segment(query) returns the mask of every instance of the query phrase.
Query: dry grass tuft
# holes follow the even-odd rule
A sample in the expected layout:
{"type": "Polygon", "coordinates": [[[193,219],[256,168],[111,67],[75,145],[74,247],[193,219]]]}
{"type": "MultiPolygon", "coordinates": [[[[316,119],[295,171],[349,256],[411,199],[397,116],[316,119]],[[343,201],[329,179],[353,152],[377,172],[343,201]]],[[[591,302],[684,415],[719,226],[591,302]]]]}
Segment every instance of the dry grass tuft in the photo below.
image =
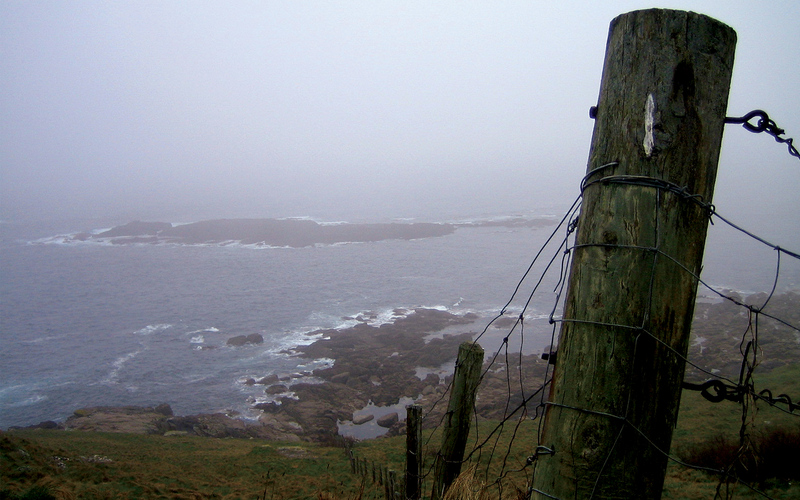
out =
{"type": "Polygon", "coordinates": [[[445,493],[443,500],[488,500],[489,497],[485,483],[476,477],[477,466],[473,464],[465,470],[464,469],[450,486],[445,493]]]}

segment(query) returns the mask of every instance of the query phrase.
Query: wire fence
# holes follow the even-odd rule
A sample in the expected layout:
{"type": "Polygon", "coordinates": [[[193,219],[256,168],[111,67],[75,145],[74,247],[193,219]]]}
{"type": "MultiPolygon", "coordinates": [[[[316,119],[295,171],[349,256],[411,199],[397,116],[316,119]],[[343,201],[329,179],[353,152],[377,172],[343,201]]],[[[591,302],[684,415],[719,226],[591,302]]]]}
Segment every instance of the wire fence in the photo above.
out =
{"type": "MultiPolygon", "coordinates": [[[[504,306],[473,340],[479,344],[491,329],[503,323],[506,329],[499,348],[487,354],[476,401],[470,443],[462,465],[473,474],[468,486],[476,496],[499,498],[558,497],[531,488],[539,458],[554,453],[540,441],[545,408],[555,407],[593,417],[605,418],[619,426],[618,442],[624,431],[637,437],[676,466],[717,476],[716,497],[731,498],[738,484],[765,498],[770,498],[752,469],[760,467],[753,459],[757,430],[756,414],[766,412],[778,412],[800,424],[800,404],[787,387],[763,387],[758,383],[759,366],[767,372],[787,360],[800,359],[800,293],[794,291],[778,292],[782,263],[784,259],[800,260],[800,254],[773,243],[731,222],[712,205],[681,187],[652,177],[613,175],[616,161],[590,171],[581,183],[580,193],[531,261],[504,306]],[[634,426],[627,409],[614,413],[596,409],[571,407],[548,400],[554,364],[558,362],[557,341],[558,328],[568,322],[585,322],[612,330],[622,330],[634,335],[633,360],[629,375],[633,379],[638,352],[646,342],[687,367],[683,390],[700,395],[708,406],[717,403],[736,404],[725,410],[740,420],[734,436],[723,436],[733,444],[732,452],[708,466],[695,454],[671,450],[634,426]],[[656,223],[653,245],[641,246],[612,244],[604,242],[575,244],[584,191],[611,185],[654,191],[656,200],[654,220],[667,201],[691,204],[705,213],[711,223],[722,223],[746,238],[774,252],[775,268],[771,290],[747,297],[728,290],[716,289],[660,247],[662,236],[656,223]],[[576,253],[592,247],[601,247],[608,252],[640,252],[652,260],[651,282],[647,304],[658,291],[657,267],[666,263],[689,277],[714,299],[696,304],[693,340],[688,355],[650,331],[647,310],[636,324],[611,324],[563,316],[563,300],[570,264],[576,253]],[[530,307],[535,297],[548,296],[552,306],[548,314],[549,348],[540,356],[525,353],[530,307]],[[714,342],[734,349],[712,346],[708,338],[715,336],[714,342]],[[505,394],[501,405],[496,405],[498,392],[505,394]],[[496,403],[489,406],[483,403],[484,398],[496,403]],[[481,397],[491,391],[493,398],[481,397]]],[[[431,485],[449,388],[425,409],[424,426],[428,429],[425,440],[423,485],[431,485]]],[[[788,144],[790,154],[796,157],[796,149],[764,112],[757,111],[726,123],[740,123],[753,132],[768,131],[780,142],[788,144]],[[758,125],[749,124],[754,117],[760,120],[758,125]]],[[[360,470],[380,484],[390,482],[382,467],[365,463],[360,470]]],[[[593,497],[603,474],[602,468],[594,480],[593,497]]],[[[355,470],[359,462],[351,452],[350,458],[355,470]]],[[[395,494],[402,496],[402,488],[394,487],[395,494]]],[[[606,462],[614,449],[615,443],[607,453],[606,462]]]]}

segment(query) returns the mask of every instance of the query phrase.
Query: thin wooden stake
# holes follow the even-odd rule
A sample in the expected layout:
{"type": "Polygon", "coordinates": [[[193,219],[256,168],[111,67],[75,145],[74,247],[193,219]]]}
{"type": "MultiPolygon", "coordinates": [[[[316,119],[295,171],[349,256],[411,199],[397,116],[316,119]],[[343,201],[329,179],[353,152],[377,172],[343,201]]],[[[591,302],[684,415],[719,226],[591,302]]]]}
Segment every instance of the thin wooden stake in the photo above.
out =
{"type": "Polygon", "coordinates": [[[406,498],[409,500],[419,500],[421,497],[421,484],[423,463],[422,458],[422,407],[418,405],[411,405],[407,407],[406,432],[407,449],[406,454],[406,469],[405,480],[406,498]]]}
{"type": "Polygon", "coordinates": [[[460,472],[470,428],[470,421],[483,362],[484,352],[483,348],[475,343],[468,342],[461,344],[456,365],[447,413],[444,422],[442,443],[435,467],[434,474],[434,485],[431,496],[431,500],[438,500],[442,498],[446,490],[460,472]]]}

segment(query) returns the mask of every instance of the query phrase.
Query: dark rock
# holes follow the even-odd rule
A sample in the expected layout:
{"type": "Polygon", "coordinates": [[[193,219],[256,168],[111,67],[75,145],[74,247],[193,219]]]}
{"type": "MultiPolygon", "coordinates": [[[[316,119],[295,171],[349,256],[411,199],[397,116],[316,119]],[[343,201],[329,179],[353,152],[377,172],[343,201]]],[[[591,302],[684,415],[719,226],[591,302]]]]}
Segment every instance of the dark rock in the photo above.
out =
{"type": "Polygon", "coordinates": [[[285,385],[281,384],[276,384],[278,385],[273,385],[266,388],[265,393],[271,395],[278,394],[286,392],[288,392],[289,388],[285,385]]]}
{"type": "Polygon", "coordinates": [[[242,346],[248,344],[259,344],[263,343],[263,336],[259,334],[252,334],[248,335],[241,335],[229,338],[226,345],[237,347],[242,346]]]}
{"type": "Polygon", "coordinates": [[[198,436],[220,438],[246,438],[279,439],[285,438],[285,434],[260,424],[251,424],[245,421],[233,418],[223,414],[200,414],[183,417],[173,417],[167,420],[164,432],[173,431],[182,431],[198,436]]]}
{"type": "Polygon", "coordinates": [[[255,344],[262,344],[264,341],[262,334],[254,333],[246,336],[248,337],[246,337],[248,343],[255,344]]]}
{"type": "Polygon", "coordinates": [[[299,399],[281,398],[281,410],[277,414],[296,423],[303,428],[302,438],[314,441],[323,441],[328,440],[338,432],[337,421],[350,420],[353,412],[366,406],[368,400],[360,392],[340,384],[316,384],[300,383],[292,386],[292,390],[299,399]]]}
{"type": "Polygon", "coordinates": [[[276,412],[280,410],[280,405],[274,402],[264,402],[262,403],[258,403],[252,406],[254,408],[265,412],[272,413],[276,412]]]}
{"type": "Polygon", "coordinates": [[[243,335],[239,335],[241,336],[237,336],[229,338],[226,343],[228,346],[232,346],[237,347],[242,346],[248,343],[248,341],[247,336],[243,335]]]}
{"type": "Polygon", "coordinates": [[[380,437],[390,437],[402,435],[406,434],[406,421],[398,421],[393,424],[389,429],[385,435],[380,437]]]}
{"type": "Polygon", "coordinates": [[[391,413],[378,418],[376,422],[379,427],[389,428],[399,421],[399,418],[397,412],[391,413]]]}
{"type": "Polygon", "coordinates": [[[273,384],[279,381],[279,377],[275,374],[271,374],[255,382],[258,384],[263,385],[268,385],[273,384]]]}
{"type": "Polygon", "coordinates": [[[60,425],[55,421],[47,420],[49,421],[44,421],[34,425],[26,427],[29,429],[45,429],[49,430],[56,429],[60,429],[60,425]]]}
{"type": "Polygon", "coordinates": [[[162,403],[155,407],[154,410],[157,413],[161,414],[165,416],[173,416],[173,410],[172,410],[170,405],[166,403],[162,403]]]}

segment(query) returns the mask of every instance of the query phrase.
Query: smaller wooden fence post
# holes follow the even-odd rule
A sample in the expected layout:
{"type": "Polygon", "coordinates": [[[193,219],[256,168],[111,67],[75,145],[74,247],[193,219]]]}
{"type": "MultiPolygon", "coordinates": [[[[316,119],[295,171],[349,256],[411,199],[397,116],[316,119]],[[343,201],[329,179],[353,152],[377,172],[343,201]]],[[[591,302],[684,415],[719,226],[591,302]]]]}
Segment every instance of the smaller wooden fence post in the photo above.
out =
{"type": "Polygon", "coordinates": [[[431,496],[431,500],[438,500],[442,498],[445,491],[450,485],[460,472],[470,428],[470,419],[480,378],[484,354],[483,348],[475,343],[467,342],[460,345],[447,412],[445,419],[441,449],[437,457],[434,475],[434,486],[431,496]]]}
{"type": "Polygon", "coordinates": [[[411,405],[407,407],[406,431],[407,433],[406,470],[405,479],[406,499],[410,500],[419,500],[421,496],[422,456],[422,407],[418,405],[411,405]]]}

